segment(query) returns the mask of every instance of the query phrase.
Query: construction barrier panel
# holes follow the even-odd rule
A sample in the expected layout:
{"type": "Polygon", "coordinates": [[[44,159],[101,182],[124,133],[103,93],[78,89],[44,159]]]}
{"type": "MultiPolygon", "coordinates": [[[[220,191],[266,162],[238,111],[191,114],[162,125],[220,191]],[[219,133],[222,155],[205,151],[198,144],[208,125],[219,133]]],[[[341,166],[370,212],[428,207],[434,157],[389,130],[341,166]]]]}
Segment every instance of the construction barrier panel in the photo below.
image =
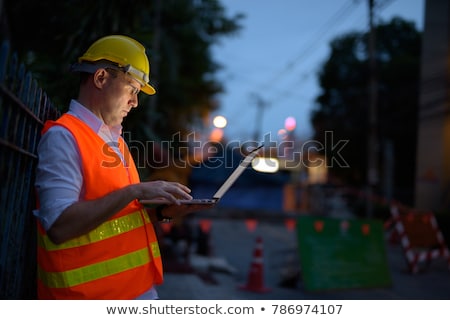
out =
{"type": "Polygon", "coordinates": [[[390,208],[392,218],[390,221],[393,226],[393,232],[390,239],[398,238],[402,246],[410,273],[418,273],[423,265],[428,266],[431,261],[440,258],[446,259],[450,270],[450,253],[436,219],[432,212],[424,212],[394,205],[390,208]]]}
{"type": "Polygon", "coordinates": [[[297,224],[298,246],[303,284],[305,291],[322,291],[338,289],[385,287],[391,286],[392,280],[387,260],[383,224],[377,220],[345,219],[311,216],[305,216],[298,217],[297,224]]]}

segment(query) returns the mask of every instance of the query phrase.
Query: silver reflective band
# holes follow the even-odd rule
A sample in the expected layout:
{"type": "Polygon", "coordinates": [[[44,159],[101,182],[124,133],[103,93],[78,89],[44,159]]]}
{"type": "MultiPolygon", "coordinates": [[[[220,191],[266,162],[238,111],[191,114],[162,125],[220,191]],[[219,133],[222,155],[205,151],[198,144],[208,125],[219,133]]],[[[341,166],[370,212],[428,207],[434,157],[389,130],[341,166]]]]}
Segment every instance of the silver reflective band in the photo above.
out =
{"type": "Polygon", "coordinates": [[[86,63],[80,62],[82,63],[76,63],[71,66],[70,70],[73,72],[82,72],[93,73],[99,69],[104,67],[104,69],[109,68],[116,70],[121,71],[130,75],[144,87],[149,81],[149,75],[135,68],[131,65],[121,66],[110,63],[101,62],[99,63],[86,63]]]}
{"type": "Polygon", "coordinates": [[[149,75],[135,68],[131,65],[129,63],[129,65],[122,67],[121,67],[124,71],[125,72],[131,74],[136,81],[138,81],[141,85],[145,86],[149,81],[149,75]]]}

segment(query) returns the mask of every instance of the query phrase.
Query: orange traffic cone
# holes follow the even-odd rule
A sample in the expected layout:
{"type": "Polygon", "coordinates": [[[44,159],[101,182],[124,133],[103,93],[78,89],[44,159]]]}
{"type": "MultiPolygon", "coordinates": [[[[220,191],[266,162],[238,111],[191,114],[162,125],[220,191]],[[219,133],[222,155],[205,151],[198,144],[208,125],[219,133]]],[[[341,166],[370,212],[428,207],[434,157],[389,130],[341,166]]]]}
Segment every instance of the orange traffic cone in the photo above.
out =
{"type": "Polygon", "coordinates": [[[256,243],[256,247],[254,251],[253,258],[248,276],[248,280],[247,284],[239,286],[239,289],[261,293],[267,292],[271,290],[271,289],[264,286],[263,280],[264,276],[263,257],[263,247],[262,238],[258,236],[256,243]]]}

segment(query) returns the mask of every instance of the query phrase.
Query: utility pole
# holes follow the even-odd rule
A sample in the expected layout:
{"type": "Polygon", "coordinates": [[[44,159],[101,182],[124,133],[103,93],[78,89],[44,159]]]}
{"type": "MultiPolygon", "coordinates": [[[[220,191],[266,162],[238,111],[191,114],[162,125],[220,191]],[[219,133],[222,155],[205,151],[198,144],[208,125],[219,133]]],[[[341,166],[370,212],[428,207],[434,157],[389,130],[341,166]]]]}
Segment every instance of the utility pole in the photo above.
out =
{"type": "Polygon", "coordinates": [[[378,90],[376,66],[376,56],[375,52],[376,48],[376,37],[373,19],[374,13],[374,0],[369,0],[369,47],[368,45],[369,53],[369,117],[368,121],[369,123],[368,142],[367,151],[368,153],[367,186],[366,213],[368,217],[373,217],[373,207],[372,196],[379,179],[378,174],[378,147],[377,127],[378,123],[377,116],[377,92],[378,90]]]}
{"type": "MultiPolygon", "coordinates": [[[[152,53],[149,58],[150,62],[150,75],[152,80],[152,84],[158,91],[157,86],[159,78],[160,62],[160,58],[161,24],[162,0],[156,0],[154,3],[153,38],[152,39],[152,53]]],[[[146,122],[151,125],[149,126],[153,129],[154,124],[158,121],[156,111],[158,95],[153,95],[149,101],[149,108],[147,108],[146,117],[146,122]]]]}
{"type": "Polygon", "coordinates": [[[257,109],[256,111],[254,141],[259,141],[263,138],[261,136],[261,132],[263,117],[264,110],[268,105],[269,104],[258,95],[256,94],[252,94],[252,95],[255,100],[257,109]]]}

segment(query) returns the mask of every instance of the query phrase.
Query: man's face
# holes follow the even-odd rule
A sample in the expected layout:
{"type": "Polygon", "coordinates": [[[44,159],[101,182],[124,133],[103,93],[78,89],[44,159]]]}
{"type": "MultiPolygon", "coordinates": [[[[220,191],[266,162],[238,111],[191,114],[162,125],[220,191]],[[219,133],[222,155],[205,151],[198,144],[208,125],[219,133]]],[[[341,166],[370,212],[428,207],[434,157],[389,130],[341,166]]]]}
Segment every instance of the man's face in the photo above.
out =
{"type": "Polygon", "coordinates": [[[141,84],[123,72],[113,70],[111,71],[107,70],[107,80],[103,94],[104,99],[102,105],[102,117],[104,122],[109,126],[116,126],[121,124],[131,109],[138,106],[138,93],[140,92],[141,84]]]}

